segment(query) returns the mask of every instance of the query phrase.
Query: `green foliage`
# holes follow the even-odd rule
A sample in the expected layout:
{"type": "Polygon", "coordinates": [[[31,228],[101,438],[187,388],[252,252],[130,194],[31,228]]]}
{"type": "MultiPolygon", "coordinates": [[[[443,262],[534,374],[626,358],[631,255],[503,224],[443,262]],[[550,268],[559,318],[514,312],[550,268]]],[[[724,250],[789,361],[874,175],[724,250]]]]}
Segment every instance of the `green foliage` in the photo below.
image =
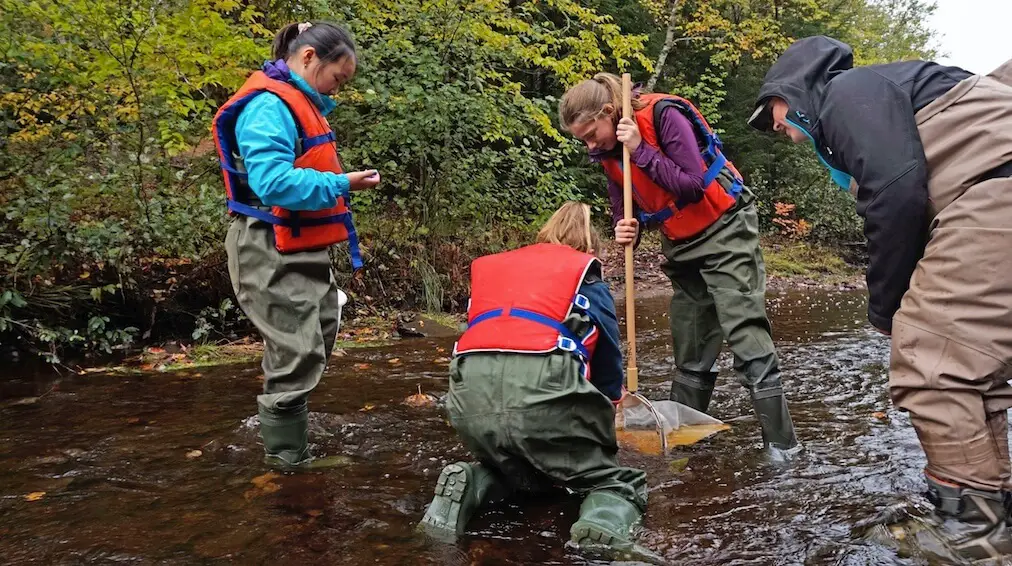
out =
{"type": "Polygon", "coordinates": [[[588,0],[312,0],[305,2],[246,0],[0,0],[0,341],[34,347],[54,361],[62,352],[111,352],[134,341],[181,335],[207,342],[246,329],[231,297],[222,247],[226,226],[221,181],[208,129],[215,110],[268,55],[272,32],[288,22],[319,18],[346,22],[359,44],[359,73],[341,94],[332,121],[348,169],[379,168],[385,181],[377,190],[357,194],[353,204],[367,262],[363,275],[352,280],[344,247],[333,250],[340,283],[356,294],[355,307],[403,306],[429,310],[460,310],[468,293],[466,271],[473,257],[529,242],[534,228],[565,199],[588,200],[601,220],[608,214],[603,175],[589,164],[582,147],[557,129],[556,107],[566,87],[601,70],[632,72],[638,80],[660,72],[657,88],[692,98],[722,132],[727,150],[759,195],[765,229],[772,230],[773,203],[786,201],[811,227],[810,238],[851,241],[861,238],[848,195],[832,189],[811,152],[749,131],[743,124],[766,66],[794,37],[826,32],[853,43],[861,63],[931,54],[930,35],[922,22],[933,6],[923,0],[683,0],[588,0]],[[672,6],[677,13],[673,47],[662,69],[653,64],[664,43],[672,6]]]}
{"type": "Polygon", "coordinates": [[[626,35],[609,19],[568,0],[519,2],[440,0],[417,2],[391,0],[350,2],[346,5],[361,49],[359,79],[344,92],[334,122],[347,126],[338,130],[343,154],[351,164],[380,168],[387,180],[381,189],[358,197],[359,206],[370,208],[391,202],[438,235],[453,234],[462,223],[480,228],[494,224],[525,225],[555,209],[563,200],[581,197],[581,188],[570,164],[582,158],[582,149],[561,135],[553,124],[557,93],[614,60],[621,68],[636,63],[650,66],[642,51],[644,37],[626,35]]]}
{"type": "Polygon", "coordinates": [[[227,338],[235,338],[235,328],[247,320],[245,316],[239,308],[233,304],[231,298],[224,298],[217,307],[209,306],[202,309],[196,318],[191,338],[201,344],[207,344],[212,337],[227,338]]]}

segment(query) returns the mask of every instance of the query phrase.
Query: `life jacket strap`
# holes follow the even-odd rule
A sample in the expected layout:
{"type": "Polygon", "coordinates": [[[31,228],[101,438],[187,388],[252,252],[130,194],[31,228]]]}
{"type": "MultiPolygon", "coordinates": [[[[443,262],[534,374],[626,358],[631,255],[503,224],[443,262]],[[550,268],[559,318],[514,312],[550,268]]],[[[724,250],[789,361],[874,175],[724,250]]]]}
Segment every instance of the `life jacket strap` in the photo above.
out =
{"type": "Polygon", "coordinates": [[[307,218],[301,217],[295,212],[288,218],[277,216],[266,210],[230,199],[226,199],[228,210],[267,223],[278,226],[286,227],[292,230],[294,237],[298,237],[298,231],[302,228],[320,226],[339,223],[344,225],[348,234],[349,251],[353,268],[357,270],[364,266],[357,234],[352,221],[351,211],[339,214],[316,218],[307,218]]]}
{"type": "MultiPolygon", "coordinates": [[[[487,311],[476,316],[469,324],[469,328],[473,328],[477,324],[497,317],[513,317],[527,320],[550,327],[558,332],[557,346],[560,350],[575,353],[584,361],[589,361],[590,355],[582,339],[576,336],[571,330],[561,323],[549,317],[530,310],[512,308],[508,309],[498,308],[487,311]]],[[[589,301],[584,298],[589,307],[589,301]]]]}

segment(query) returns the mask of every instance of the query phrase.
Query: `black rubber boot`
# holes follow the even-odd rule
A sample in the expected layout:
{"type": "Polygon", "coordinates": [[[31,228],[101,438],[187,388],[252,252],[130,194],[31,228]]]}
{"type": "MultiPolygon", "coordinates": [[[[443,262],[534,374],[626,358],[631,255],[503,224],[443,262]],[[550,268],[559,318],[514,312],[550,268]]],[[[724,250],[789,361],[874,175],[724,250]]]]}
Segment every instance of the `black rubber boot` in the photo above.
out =
{"type": "Polygon", "coordinates": [[[463,533],[469,520],[482,505],[492,499],[499,497],[505,492],[505,488],[492,472],[480,464],[458,462],[445,467],[438,478],[434,497],[419,525],[419,529],[436,539],[452,542],[458,535],[463,533]]]}
{"type": "Polygon", "coordinates": [[[904,557],[921,558],[955,564],[1006,564],[1012,557],[1012,537],[1009,530],[1009,517],[1005,493],[998,491],[993,492],[966,488],[927,476],[928,490],[927,497],[934,507],[933,511],[921,516],[896,508],[868,528],[865,538],[888,546],[904,557]]]}
{"type": "Polygon", "coordinates": [[[314,458],[310,452],[308,445],[308,404],[294,409],[282,412],[270,410],[263,407],[259,408],[260,432],[265,448],[265,465],[284,471],[293,471],[323,469],[347,464],[347,458],[338,456],[327,458],[314,458]]]}
{"type": "Polygon", "coordinates": [[[571,542],[576,544],[582,552],[593,557],[614,561],[640,561],[655,564],[666,564],[664,560],[654,553],[632,542],[634,530],[639,524],[642,515],[638,507],[631,502],[611,491],[594,491],[587,495],[580,508],[580,518],[571,526],[571,542]]]}
{"type": "Polygon", "coordinates": [[[680,369],[676,369],[673,378],[669,399],[705,413],[707,411],[711,398],[717,377],[717,372],[698,372],[680,369]]]}
{"type": "Polygon", "coordinates": [[[758,397],[753,393],[752,397],[753,407],[760,422],[761,432],[764,445],[771,458],[776,461],[784,461],[789,460],[801,450],[796,436],[793,423],[784,395],[780,393],[770,396],[758,397]]]}

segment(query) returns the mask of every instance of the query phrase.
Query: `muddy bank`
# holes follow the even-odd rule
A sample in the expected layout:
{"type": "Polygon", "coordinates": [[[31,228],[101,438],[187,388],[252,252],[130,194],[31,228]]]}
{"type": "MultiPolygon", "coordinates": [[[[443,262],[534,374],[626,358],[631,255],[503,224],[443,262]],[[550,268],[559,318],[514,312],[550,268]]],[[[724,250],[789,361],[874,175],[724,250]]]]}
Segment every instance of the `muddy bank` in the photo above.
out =
{"type": "MultiPolygon", "coordinates": [[[[136,373],[148,371],[173,371],[260,360],[264,344],[250,326],[242,333],[233,333],[233,338],[194,344],[185,340],[156,343],[102,358],[71,360],[54,369],[60,371],[86,374],[98,372],[136,373]]],[[[465,326],[466,313],[420,313],[389,308],[379,309],[356,300],[354,292],[350,292],[353,301],[348,305],[335,348],[335,356],[343,356],[348,349],[387,346],[407,338],[445,338],[458,336],[465,326]]],[[[830,291],[847,291],[865,288],[863,268],[845,263],[831,250],[793,242],[763,241],[763,248],[767,263],[767,290],[769,294],[807,290],[830,291]]],[[[636,296],[640,300],[671,296],[670,282],[660,268],[664,260],[656,234],[645,237],[635,255],[636,296]]],[[[624,299],[624,249],[610,241],[601,254],[606,279],[621,310],[624,299]]],[[[46,366],[31,356],[23,355],[10,362],[21,362],[24,371],[46,366]]]]}
{"type": "MultiPolygon", "coordinates": [[[[767,292],[777,292],[793,290],[845,290],[865,289],[864,266],[848,264],[837,251],[829,248],[792,241],[764,240],[762,246],[767,272],[767,292]]],[[[647,234],[637,249],[634,257],[636,288],[636,296],[644,298],[671,294],[671,285],[661,268],[665,259],[661,251],[661,244],[656,234],[647,234]]],[[[616,300],[624,296],[624,249],[610,241],[601,254],[606,276],[616,300]]]]}

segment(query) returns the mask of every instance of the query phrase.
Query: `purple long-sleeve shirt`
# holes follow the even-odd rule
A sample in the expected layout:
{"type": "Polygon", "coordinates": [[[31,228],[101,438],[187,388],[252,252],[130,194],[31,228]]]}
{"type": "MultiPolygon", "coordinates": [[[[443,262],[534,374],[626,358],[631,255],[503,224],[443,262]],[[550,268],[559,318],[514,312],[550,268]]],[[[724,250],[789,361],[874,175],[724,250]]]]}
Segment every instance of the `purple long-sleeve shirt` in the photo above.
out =
{"type": "MultiPolygon", "coordinates": [[[[705,173],[700,156],[700,150],[691,122],[675,108],[669,107],[661,112],[659,123],[655,125],[660,151],[643,141],[631,155],[632,162],[643,171],[658,185],[672,194],[678,208],[700,201],[704,194],[703,178],[705,173]]],[[[623,186],[609,179],[608,190],[613,216],[613,225],[624,216],[623,186]]],[[[621,160],[622,145],[618,144],[612,151],[590,156],[592,160],[599,163],[602,159],[615,156],[621,160]]]]}

